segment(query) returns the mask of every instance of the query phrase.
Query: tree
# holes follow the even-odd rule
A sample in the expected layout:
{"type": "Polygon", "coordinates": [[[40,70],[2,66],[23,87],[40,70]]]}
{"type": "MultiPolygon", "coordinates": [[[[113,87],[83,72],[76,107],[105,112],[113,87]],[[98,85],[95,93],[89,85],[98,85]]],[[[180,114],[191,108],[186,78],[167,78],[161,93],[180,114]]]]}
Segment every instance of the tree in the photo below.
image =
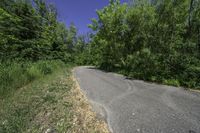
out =
{"type": "Polygon", "coordinates": [[[88,25],[94,32],[89,47],[91,56],[93,57],[93,63],[98,66],[107,70],[118,70],[129,76],[136,78],[154,81],[163,82],[168,84],[181,85],[189,87],[199,87],[198,81],[199,77],[197,75],[200,71],[199,67],[200,63],[199,58],[200,38],[199,21],[200,15],[199,10],[200,6],[199,0],[152,0],[154,1],[146,0],[134,0],[130,5],[122,4],[117,0],[111,0],[109,5],[98,11],[97,10],[98,20],[92,19],[92,24],[88,25]]]}
{"type": "Polygon", "coordinates": [[[65,61],[69,60],[73,51],[73,48],[76,42],[76,27],[72,24],[69,29],[61,23],[57,21],[57,13],[56,8],[52,5],[46,4],[45,0],[33,0],[35,1],[29,0],[2,0],[0,3],[0,26],[1,30],[0,37],[2,39],[0,47],[1,47],[1,59],[13,59],[17,58],[21,60],[29,60],[36,61],[42,59],[61,59],[65,61]],[[72,46],[70,49],[70,45],[72,46]]]}

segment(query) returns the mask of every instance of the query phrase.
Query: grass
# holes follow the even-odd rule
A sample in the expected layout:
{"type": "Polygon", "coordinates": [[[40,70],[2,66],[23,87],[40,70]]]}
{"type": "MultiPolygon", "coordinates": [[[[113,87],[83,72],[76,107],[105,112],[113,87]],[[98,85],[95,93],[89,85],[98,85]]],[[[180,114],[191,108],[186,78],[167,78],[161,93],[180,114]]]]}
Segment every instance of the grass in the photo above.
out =
{"type": "Polygon", "coordinates": [[[39,61],[34,63],[30,62],[12,62],[0,63],[0,98],[4,98],[15,92],[18,88],[20,88],[25,85],[37,79],[41,78],[45,76],[53,73],[53,71],[58,69],[64,66],[64,65],[65,64],[60,61],[39,61]]]}
{"type": "Polygon", "coordinates": [[[62,127],[63,130],[67,130],[71,125],[69,120],[65,120],[64,118],[71,119],[70,107],[68,105],[66,108],[66,103],[67,105],[69,101],[63,100],[68,93],[72,87],[72,82],[63,82],[68,79],[69,73],[69,69],[68,72],[63,70],[59,70],[54,73],[48,76],[44,77],[39,80],[36,80],[28,85],[17,90],[11,97],[7,97],[0,101],[0,132],[5,133],[17,133],[40,132],[44,132],[48,129],[56,130],[60,131],[59,126],[60,121],[66,123],[62,127]]]}
{"type": "MultiPolygon", "coordinates": [[[[15,92],[11,95],[4,97],[0,100],[0,133],[41,133],[46,131],[60,133],[75,133],[79,132],[94,133],[109,133],[105,123],[101,120],[97,119],[95,113],[91,111],[91,108],[86,99],[79,89],[77,87],[72,77],[71,71],[72,67],[65,67],[58,67],[58,69],[52,69],[53,71],[49,73],[51,71],[44,71],[50,74],[44,74],[47,76],[42,75],[20,88],[16,89],[16,87],[9,89],[15,92]]],[[[21,79],[20,75],[18,79],[21,79]]]]}

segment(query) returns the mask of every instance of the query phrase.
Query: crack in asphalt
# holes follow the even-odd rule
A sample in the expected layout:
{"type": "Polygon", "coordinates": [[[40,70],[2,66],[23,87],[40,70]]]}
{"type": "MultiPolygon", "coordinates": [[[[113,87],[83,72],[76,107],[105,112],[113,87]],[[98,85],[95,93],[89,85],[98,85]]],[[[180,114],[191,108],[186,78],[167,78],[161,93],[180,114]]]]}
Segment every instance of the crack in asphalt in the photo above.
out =
{"type": "Polygon", "coordinates": [[[87,67],[79,67],[75,69],[74,74],[77,79],[79,84],[81,88],[88,98],[97,114],[107,122],[111,132],[116,133],[200,133],[200,93],[196,93],[184,90],[180,88],[162,85],[153,84],[138,80],[130,80],[125,77],[121,75],[110,73],[104,72],[93,68],[87,67]]]}
{"type": "Polygon", "coordinates": [[[116,97],[115,97],[107,104],[110,105],[114,103],[112,102],[116,102],[116,101],[121,99],[127,96],[128,95],[133,94],[131,93],[135,93],[133,92],[137,90],[133,90],[133,87],[129,84],[131,84],[130,81],[127,81],[128,87],[128,89],[124,92],[116,97]]]}

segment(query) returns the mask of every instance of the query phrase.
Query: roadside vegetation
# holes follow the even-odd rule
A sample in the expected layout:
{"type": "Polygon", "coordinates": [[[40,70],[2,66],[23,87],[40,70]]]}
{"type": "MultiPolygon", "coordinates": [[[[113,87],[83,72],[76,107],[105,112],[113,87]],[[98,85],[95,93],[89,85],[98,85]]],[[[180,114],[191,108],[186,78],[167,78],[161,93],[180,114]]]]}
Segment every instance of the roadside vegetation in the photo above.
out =
{"type": "Polygon", "coordinates": [[[0,64],[0,77],[1,75],[0,82],[0,98],[4,98],[8,96],[12,93],[15,93],[16,90],[26,85],[35,80],[37,80],[44,77],[45,76],[53,73],[53,72],[62,68],[66,66],[65,65],[62,61],[40,61],[36,62],[6,62],[2,64],[0,64]]]}
{"type": "Polygon", "coordinates": [[[92,19],[92,24],[88,25],[94,32],[90,44],[85,48],[84,57],[88,58],[86,63],[95,65],[106,70],[119,72],[128,76],[128,77],[167,84],[177,86],[182,86],[187,88],[200,89],[200,0],[194,0],[135,0],[128,4],[120,4],[120,0],[110,0],[109,5],[100,10],[97,11],[98,19],[92,19]]]}
{"type": "Polygon", "coordinates": [[[73,23],[68,27],[57,20],[57,12],[54,5],[48,4],[43,0],[1,0],[0,3],[0,81],[0,133],[50,133],[54,132],[58,133],[71,132],[103,132],[107,133],[109,132],[104,121],[97,119],[96,114],[92,112],[91,108],[81,92],[76,86],[75,81],[73,80],[71,71],[75,64],[80,64],[83,48],[86,44],[85,37],[83,36],[77,35],[77,29],[73,23]]]}
{"type": "Polygon", "coordinates": [[[63,65],[63,68],[59,68],[51,74],[42,78],[38,79],[27,85],[15,91],[15,92],[12,96],[0,99],[0,133],[33,133],[54,132],[61,133],[70,132],[74,133],[81,132],[98,132],[109,133],[108,129],[104,121],[97,119],[96,114],[92,110],[88,102],[75,83],[72,77],[71,72],[72,67],[70,66],[63,65]]]}

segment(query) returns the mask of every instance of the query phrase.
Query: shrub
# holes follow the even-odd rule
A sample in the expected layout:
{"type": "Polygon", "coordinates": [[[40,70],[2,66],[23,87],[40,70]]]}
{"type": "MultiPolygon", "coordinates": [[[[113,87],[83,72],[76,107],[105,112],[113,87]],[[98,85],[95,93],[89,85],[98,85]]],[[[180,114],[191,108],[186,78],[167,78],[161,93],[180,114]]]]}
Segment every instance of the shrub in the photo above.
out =
{"type": "Polygon", "coordinates": [[[169,80],[164,80],[163,83],[169,85],[171,85],[179,87],[180,86],[180,82],[178,80],[174,79],[167,79],[169,80]]]}

